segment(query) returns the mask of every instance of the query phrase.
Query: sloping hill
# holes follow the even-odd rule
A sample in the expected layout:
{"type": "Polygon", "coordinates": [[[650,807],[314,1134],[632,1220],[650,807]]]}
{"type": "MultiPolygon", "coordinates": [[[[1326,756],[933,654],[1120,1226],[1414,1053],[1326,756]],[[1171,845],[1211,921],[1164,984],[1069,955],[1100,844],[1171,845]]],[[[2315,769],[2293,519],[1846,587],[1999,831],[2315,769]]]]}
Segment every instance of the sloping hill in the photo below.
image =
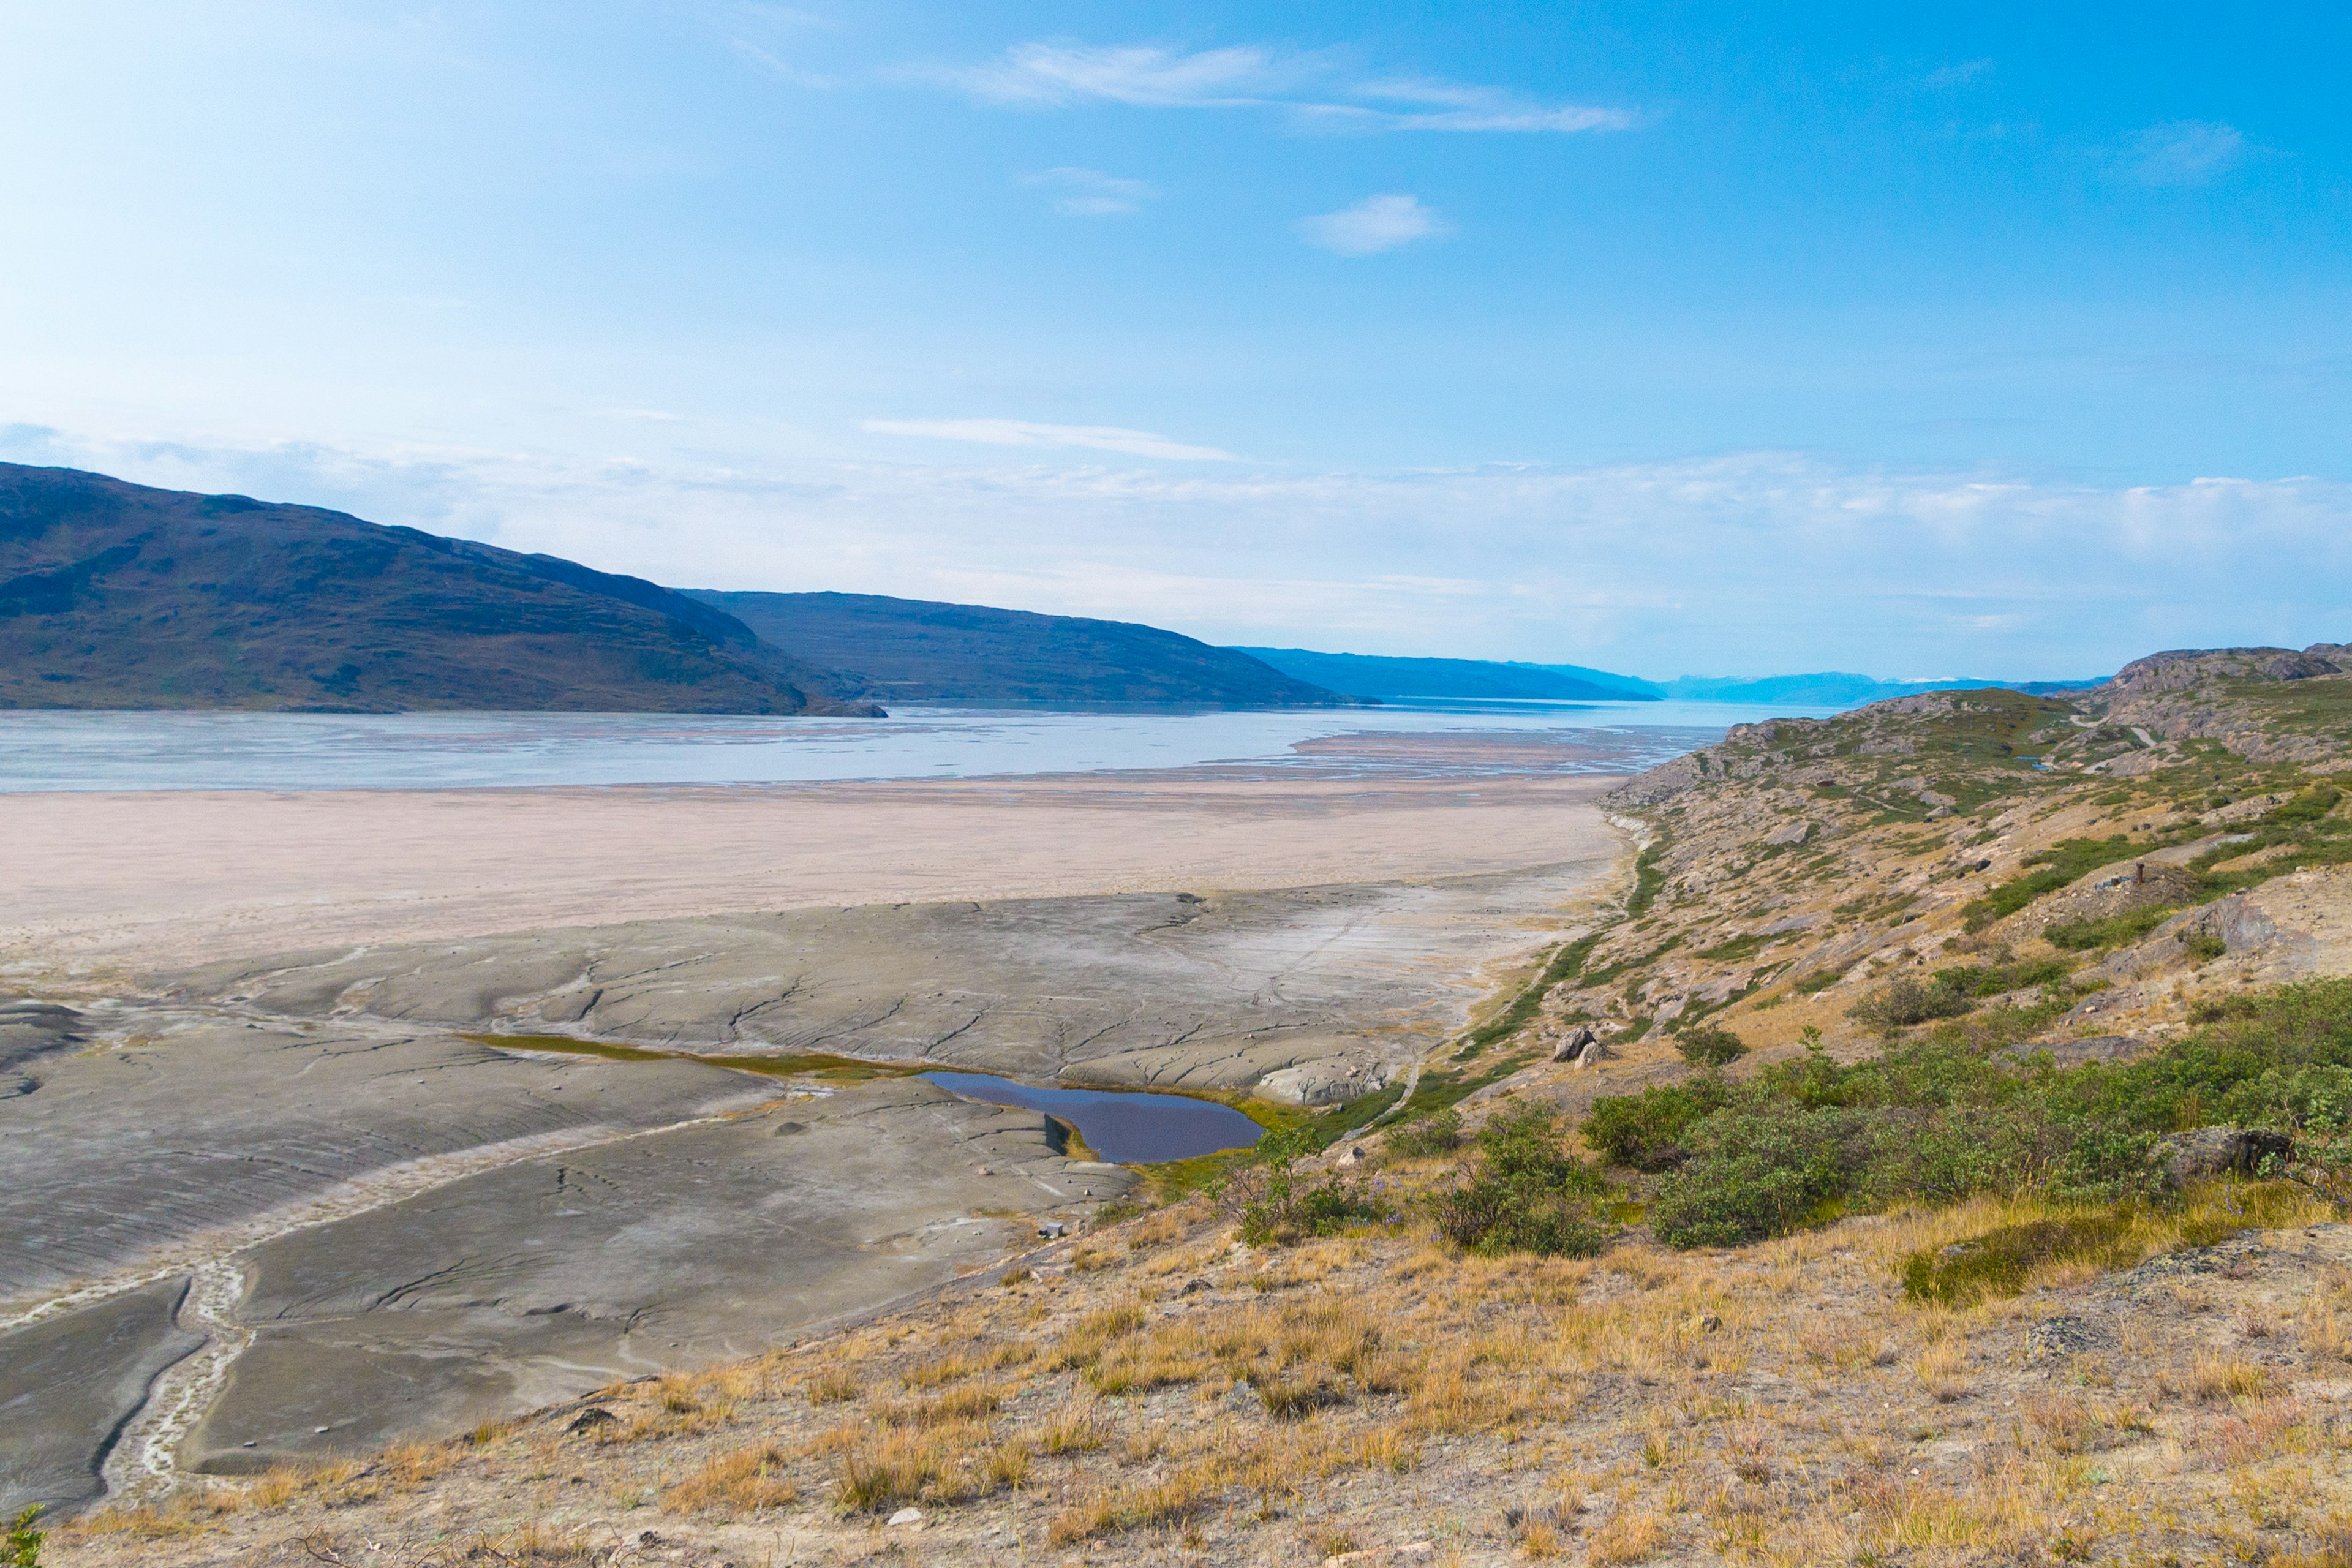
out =
{"type": "Polygon", "coordinates": [[[1636,679],[1574,667],[1558,667],[1454,658],[1370,656],[1289,648],[1242,647],[1231,650],[1251,656],[1292,677],[1349,694],[1366,697],[1583,700],[1656,700],[1658,689],[1636,679]]]}
{"type": "Polygon", "coordinates": [[[1339,705],[1351,700],[1290,676],[1237,650],[1216,647],[1170,631],[1136,624],[860,594],[685,591],[744,623],[767,642],[815,666],[856,670],[864,679],[859,694],[884,700],[983,700],[1045,702],[1182,703],[1233,707],[1339,705]]]}
{"type": "Polygon", "coordinates": [[[874,710],[841,702],[835,679],[766,647],[739,621],[656,584],[564,562],[371,522],[328,510],[145,488],[79,470],[0,465],[0,707],[228,709],[376,711],[470,709],[817,713],[874,710]]]}

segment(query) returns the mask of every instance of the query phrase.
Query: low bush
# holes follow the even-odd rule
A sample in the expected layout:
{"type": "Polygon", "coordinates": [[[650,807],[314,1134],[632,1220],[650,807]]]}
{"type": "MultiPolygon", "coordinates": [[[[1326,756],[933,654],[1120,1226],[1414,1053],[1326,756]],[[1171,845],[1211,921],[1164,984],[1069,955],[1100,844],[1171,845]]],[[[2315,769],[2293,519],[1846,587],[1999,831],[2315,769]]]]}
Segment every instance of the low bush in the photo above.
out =
{"type": "Polygon", "coordinates": [[[1256,1147],[1262,1164],[1236,1179],[1229,1194],[1240,1201],[1240,1237],[1252,1246],[1287,1245],[1309,1237],[1334,1235],[1349,1226],[1381,1218],[1381,1209],[1366,1194],[1336,1174],[1317,1182],[1301,1182],[1292,1169],[1297,1158],[1319,1147],[1309,1129],[1265,1133],[1256,1147]]]}
{"type": "Polygon", "coordinates": [[[2044,929],[2043,937],[2054,946],[2068,951],[2091,951],[2123,945],[2144,938],[2174,911],[2168,906],[2129,911],[2103,918],[2053,923],[2044,929]]]}
{"type": "Polygon", "coordinates": [[[1675,1037],[1675,1047],[1684,1059],[1696,1067],[1719,1068],[1748,1054],[1750,1049],[1737,1035],[1717,1026],[1702,1026],[1682,1031],[1675,1037]]]}
{"type": "Polygon", "coordinates": [[[1391,1132],[1385,1141],[1388,1151],[1403,1158],[1424,1158],[1454,1152],[1462,1142],[1462,1124],[1458,1111],[1448,1108],[1391,1132]]]}
{"type": "Polygon", "coordinates": [[[1870,1206],[2032,1188],[2069,1202],[2108,1204],[2161,1196],[2155,1149],[2167,1133],[2213,1124],[2295,1131],[2304,1149],[2300,1180],[2352,1205],[2352,1181],[2327,1164],[2352,1165],[2352,979],[2311,982],[2215,1005],[2200,1012],[2200,1029],[2137,1061],[2057,1070],[2045,1058],[2020,1064],[1971,1038],[1969,1025],[1948,1025],[1864,1062],[1843,1066],[1817,1048],[1736,1085],[1707,1073],[1678,1085],[1595,1101],[1584,1137],[1612,1163],[1667,1173],[1649,1211],[1659,1239],[1675,1247],[1731,1245],[1793,1229],[1851,1204],[1870,1206]]]}
{"type": "Polygon", "coordinates": [[[38,1568],[41,1549],[45,1540],[45,1532],[35,1527],[43,1509],[41,1505],[34,1504],[25,1508],[8,1522],[0,1537],[0,1564],[7,1568],[38,1568]]]}
{"type": "Polygon", "coordinates": [[[1975,1003],[1967,991],[1940,973],[1925,983],[1915,973],[1904,972],[1848,1009],[1847,1016],[1889,1036],[1903,1028],[1935,1019],[1958,1016],[1970,1010],[1975,1003]]]}
{"type": "Polygon", "coordinates": [[[1602,1097],[1595,1100],[1581,1130],[1583,1140],[1609,1163],[1651,1173],[1673,1169],[1688,1156],[1683,1141],[1690,1129],[1726,1103],[1729,1091],[1723,1080],[1712,1075],[1702,1075],[1685,1084],[1651,1087],[1633,1096],[1602,1097]]]}
{"type": "Polygon", "coordinates": [[[1596,1202],[1609,1188],[1600,1173],[1562,1149],[1557,1130],[1557,1113],[1549,1107],[1533,1105],[1496,1114],[1479,1133],[1480,1165],[1475,1177],[1461,1187],[1438,1194],[1432,1204],[1438,1229],[1449,1239],[1469,1250],[1489,1255],[1513,1252],[1589,1257],[1601,1250],[1611,1234],[1597,1214],[1596,1202]]]}

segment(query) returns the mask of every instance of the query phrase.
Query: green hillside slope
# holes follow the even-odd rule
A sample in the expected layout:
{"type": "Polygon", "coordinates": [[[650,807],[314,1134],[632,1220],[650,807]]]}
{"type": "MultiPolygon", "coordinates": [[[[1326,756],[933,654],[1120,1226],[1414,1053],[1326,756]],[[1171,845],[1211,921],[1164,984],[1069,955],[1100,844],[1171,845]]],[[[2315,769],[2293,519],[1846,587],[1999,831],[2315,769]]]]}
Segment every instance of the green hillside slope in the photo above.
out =
{"type": "Polygon", "coordinates": [[[843,704],[833,679],[763,646],[740,622],[649,582],[312,508],[151,489],[79,470],[0,465],[0,708],[226,709],[371,711],[465,709],[792,713],[874,710],[843,704]]]}

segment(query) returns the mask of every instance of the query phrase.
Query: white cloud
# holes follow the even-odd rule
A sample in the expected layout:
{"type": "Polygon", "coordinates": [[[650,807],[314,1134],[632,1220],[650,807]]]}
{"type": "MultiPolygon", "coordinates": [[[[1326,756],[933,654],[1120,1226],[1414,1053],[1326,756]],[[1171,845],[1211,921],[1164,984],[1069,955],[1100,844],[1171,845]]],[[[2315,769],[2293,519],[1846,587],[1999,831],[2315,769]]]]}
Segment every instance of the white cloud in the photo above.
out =
{"type": "Polygon", "coordinates": [[[1452,232],[1451,226],[1409,194],[1387,194],[1371,196],[1349,208],[1300,219],[1297,226],[1308,242],[1344,256],[1364,256],[1394,249],[1417,240],[1452,232]]]}
{"type": "Polygon", "coordinates": [[[1234,454],[1213,447],[1178,443],[1158,434],[1121,427],[1049,424],[999,418],[969,418],[935,420],[866,420],[860,428],[875,433],[1010,447],[1083,448],[1151,458],[1201,461],[1240,461],[1234,454]]]}
{"type": "Polygon", "coordinates": [[[2227,124],[2184,120],[2149,127],[2134,137],[2127,151],[2127,166],[2136,178],[2154,185],[2200,184],[2242,163],[2253,150],[2242,132],[2227,124]]]}
{"type": "Polygon", "coordinates": [[[1025,106],[1058,106],[1084,100],[1104,100],[1147,107],[1236,107],[1265,102],[1265,95],[1280,89],[1290,73],[1277,67],[1268,50],[1253,47],[1236,47],[1182,54],[1149,47],[1108,47],[1034,42],[1013,46],[1001,61],[979,67],[937,68],[925,73],[989,102],[1025,106]]]}
{"type": "Polygon", "coordinates": [[[1218,641],[1572,662],[1664,677],[1696,668],[1754,674],[1830,668],[2018,679],[2099,674],[2153,648],[2352,639],[2339,585],[2352,577],[2352,483],[2219,478],[2117,489],[2003,475],[1849,468],[1784,452],[1610,467],[1303,472],[1248,466],[1185,469],[1055,454],[1033,439],[968,463],[850,461],[748,452],[634,463],[541,452],[108,437],[0,426],[0,458],[92,468],[147,483],[309,502],[690,586],[874,592],[1145,621],[1218,641]]]}
{"type": "Polygon", "coordinates": [[[1330,55],[1278,52],[1261,46],[1238,46],[1185,53],[1150,46],[1104,47],[1036,41],[1013,46],[1001,59],[982,66],[917,68],[900,75],[955,87],[987,103],[1026,108],[1061,107],[1087,101],[1154,108],[1270,109],[1286,111],[1303,128],[1353,132],[1573,132],[1632,128],[1637,117],[1622,109],[1541,102],[1506,89],[1417,79],[1349,79],[1330,55]]]}
{"type": "Polygon", "coordinates": [[[1090,169],[1064,166],[1023,176],[1025,184],[1057,187],[1064,193],[1055,200],[1055,210],[1076,216],[1119,216],[1139,212],[1143,202],[1156,198],[1161,193],[1148,182],[1114,176],[1090,169]]]}

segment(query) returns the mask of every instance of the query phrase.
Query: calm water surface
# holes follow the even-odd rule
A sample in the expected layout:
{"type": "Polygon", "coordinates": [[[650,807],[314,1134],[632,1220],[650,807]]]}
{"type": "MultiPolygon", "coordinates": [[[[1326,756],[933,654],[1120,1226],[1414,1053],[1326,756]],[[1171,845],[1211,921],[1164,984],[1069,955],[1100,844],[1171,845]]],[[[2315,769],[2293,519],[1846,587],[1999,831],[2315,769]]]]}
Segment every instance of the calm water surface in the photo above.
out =
{"type": "Polygon", "coordinates": [[[706,785],[990,777],[1228,766],[1347,772],[1634,772],[1717,740],[1727,724],[1758,719],[1767,710],[1716,704],[1393,704],[1373,709],[1192,712],[1178,710],[1088,712],[907,708],[884,720],[627,714],[456,713],[384,715],[0,711],[0,791],[226,789],[409,789],[648,784],[706,785]],[[1393,745],[1354,752],[1335,742],[1349,736],[1416,739],[1446,744],[1418,761],[1393,745]],[[1540,756],[1531,764],[1526,751],[1481,764],[1475,746],[1517,739],[1537,743],[1540,756]]]}
{"type": "Polygon", "coordinates": [[[1255,1145],[1262,1131],[1253,1120],[1224,1105],[1186,1097],[1162,1094],[1037,1087],[994,1076],[935,1070],[919,1076],[964,1099],[1045,1111],[1076,1124],[1087,1143],[1105,1160],[1120,1163],[1146,1163],[1185,1159],[1255,1145]]]}

